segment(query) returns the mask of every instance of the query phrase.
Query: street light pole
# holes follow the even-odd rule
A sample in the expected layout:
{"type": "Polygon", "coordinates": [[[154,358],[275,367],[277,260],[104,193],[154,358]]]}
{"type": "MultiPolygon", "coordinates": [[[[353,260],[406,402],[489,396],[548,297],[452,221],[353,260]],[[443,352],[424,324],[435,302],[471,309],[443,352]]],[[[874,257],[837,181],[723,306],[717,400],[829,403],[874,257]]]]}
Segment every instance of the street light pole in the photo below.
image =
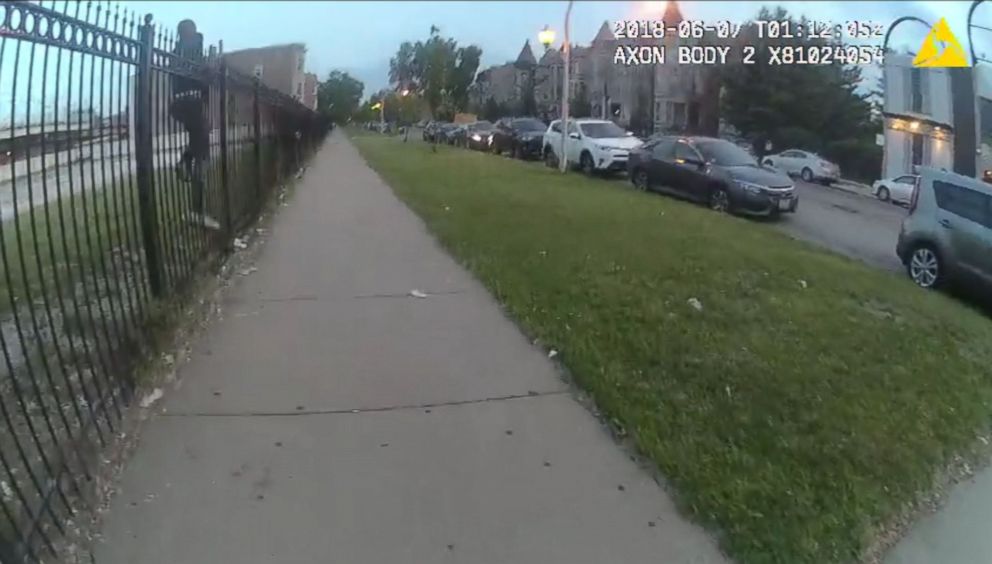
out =
{"type": "Polygon", "coordinates": [[[972,30],[975,28],[985,31],[992,31],[992,28],[976,24],[972,24],[973,15],[976,9],[984,0],[974,0],[969,9],[967,20],[967,30],[972,67],[976,65],[980,59],[975,53],[975,45],[972,36],[972,30]]]}
{"type": "Polygon", "coordinates": [[[899,24],[905,21],[913,21],[924,25],[928,30],[932,27],[929,23],[922,19],[914,16],[903,16],[893,21],[888,28],[884,37],[883,44],[883,53],[887,54],[889,50],[888,44],[891,34],[899,24]]]}
{"type": "Polygon", "coordinates": [[[573,4],[573,0],[569,0],[565,15],[564,26],[564,68],[563,77],[562,100],[561,134],[562,136],[559,163],[559,168],[562,173],[567,172],[567,165],[566,142],[568,135],[569,99],[570,65],[570,15],[573,4]]]}

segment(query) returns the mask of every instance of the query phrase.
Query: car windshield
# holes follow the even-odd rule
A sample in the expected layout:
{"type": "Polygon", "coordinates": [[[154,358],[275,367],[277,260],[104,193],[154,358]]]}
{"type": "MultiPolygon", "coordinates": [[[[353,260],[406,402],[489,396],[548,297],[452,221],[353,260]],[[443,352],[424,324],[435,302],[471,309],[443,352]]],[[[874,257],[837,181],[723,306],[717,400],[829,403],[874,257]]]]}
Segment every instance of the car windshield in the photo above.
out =
{"type": "Polygon", "coordinates": [[[493,129],[493,124],[488,121],[479,121],[469,126],[471,130],[476,131],[485,131],[493,129]]]}
{"type": "Polygon", "coordinates": [[[729,142],[723,141],[705,141],[693,143],[700,152],[707,162],[722,166],[739,166],[756,165],[756,160],[748,152],[737,146],[729,142]]]}
{"type": "Polygon", "coordinates": [[[585,136],[592,138],[618,138],[626,136],[626,131],[615,124],[611,122],[595,122],[591,123],[583,123],[578,125],[585,136]]]}
{"type": "Polygon", "coordinates": [[[512,126],[516,130],[524,132],[531,131],[543,131],[547,128],[542,122],[536,119],[518,119],[513,121],[512,126]]]}

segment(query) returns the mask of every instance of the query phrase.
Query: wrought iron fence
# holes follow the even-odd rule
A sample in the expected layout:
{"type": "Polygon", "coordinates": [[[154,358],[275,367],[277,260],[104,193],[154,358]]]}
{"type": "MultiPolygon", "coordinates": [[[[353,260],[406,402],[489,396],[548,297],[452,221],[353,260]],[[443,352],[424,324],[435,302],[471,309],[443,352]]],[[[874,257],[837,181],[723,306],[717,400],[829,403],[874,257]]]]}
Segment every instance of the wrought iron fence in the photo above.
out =
{"type": "Polygon", "coordinates": [[[228,250],[237,232],[252,223],[279,181],[294,172],[318,144],[327,128],[321,119],[294,99],[228,68],[221,53],[180,51],[177,35],[106,2],[0,2],[0,188],[0,410],[0,562],[33,562],[53,553],[71,515],[87,510],[101,450],[111,443],[134,391],[134,364],[148,352],[153,327],[168,300],[188,287],[205,265],[228,250]]]}

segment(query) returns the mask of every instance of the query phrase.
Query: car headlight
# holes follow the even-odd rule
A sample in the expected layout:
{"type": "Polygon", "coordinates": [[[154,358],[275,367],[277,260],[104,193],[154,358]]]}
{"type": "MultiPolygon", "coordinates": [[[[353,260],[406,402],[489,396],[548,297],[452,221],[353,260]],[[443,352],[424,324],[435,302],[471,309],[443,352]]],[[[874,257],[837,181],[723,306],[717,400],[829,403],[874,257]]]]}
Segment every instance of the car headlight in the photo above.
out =
{"type": "Polygon", "coordinates": [[[477,141],[481,141],[481,136],[478,134],[473,134],[472,137],[473,140],[477,141]]]}
{"type": "Polygon", "coordinates": [[[755,194],[759,194],[763,192],[766,187],[762,185],[748,182],[740,181],[736,181],[736,184],[742,189],[747,192],[755,194]]]}
{"type": "Polygon", "coordinates": [[[615,147],[608,145],[595,144],[596,147],[600,150],[607,151],[615,149],[615,147]]]}

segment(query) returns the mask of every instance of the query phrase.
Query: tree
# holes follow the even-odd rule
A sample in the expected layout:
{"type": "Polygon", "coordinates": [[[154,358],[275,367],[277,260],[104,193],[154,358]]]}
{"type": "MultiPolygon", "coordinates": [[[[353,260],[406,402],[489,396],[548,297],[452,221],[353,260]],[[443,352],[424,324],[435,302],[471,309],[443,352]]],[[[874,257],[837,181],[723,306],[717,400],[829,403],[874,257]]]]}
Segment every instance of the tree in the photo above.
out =
{"type": "Polygon", "coordinates": [[[570,117],[577,118],[590,117],[591,113],[591,104],[589,100],[587,90],[584,84],[580,84],[576,89],[576,91],[569,102],[570,109],[569,110],[570,117]]]}
{"type": "Polygon", "coordinates": [[[508,113],[505,105],[498,102],[493,97],[489,97],[482,108],[481,115],[482,118],[493,122],[503,117],[508,113]]]}
{"type": "Polygon", "coordinates": [[[416,53],[415,46],[408,41],[404,41],[400,46],[395,56],[390,59],[389,80],[396,88],[412,88],[416,86],[415,81],[417,73],[416,70],[416,53]]]}
{"type": "Polygon", "coordinates": [[[348,73],[336,70],[330,72],[327,78],[318,87],[318,111],[336,123],[342,123],[357,110],[364,90],[364,83],[352,77],[348,73]]]}
{"type": "Polygon", "coordinates": [[[390,80],[400,88],[407,88],[421,97],[433,115],[464,110],[468,103],[468,93],[478,68],[482,50],[474,45],[459,47],[454,39],[442,37],[438,28],[432,24],[427,41],[403,42],[390,62],[390,80]]]}
{"type": "Polygon", "coordinates": [[[533,116],[537,114],[537,105],[535,93],[536,89],[536,84],[535,69],[530,69],[526,76],[521,93],[520,108],[519,115],[528,116],[533,116]]]}
{"type": "MultiPolygon", "coordinates": [[[[765,141],[770,140],[776,148],[797,146],[816,151],[822,151],[835,142],[847,139],[862,138],[870,132],[870,105],[857,90],[861,77],[861,67],[838,64],[820,65],[771,65],[764,54],[770,46],[811,44],[816,45],[840,45],[823,39],[758,37],[756,23],[751,22],[743,26],[740,34],[743,44],[755,46],[757,54],[754,64],[734,64],[723,69],[722,78],[724,93],[722,98],[723,114],[727,121],[753,142],[758,153],[763,153],[765,141]]],[[[794,30],[797,24],[809,30],[809,23],[804,19],[796,23],[782,7],[773,11],[763,7],[756,19],[767,21],[792,21],[794,30]]]]}

